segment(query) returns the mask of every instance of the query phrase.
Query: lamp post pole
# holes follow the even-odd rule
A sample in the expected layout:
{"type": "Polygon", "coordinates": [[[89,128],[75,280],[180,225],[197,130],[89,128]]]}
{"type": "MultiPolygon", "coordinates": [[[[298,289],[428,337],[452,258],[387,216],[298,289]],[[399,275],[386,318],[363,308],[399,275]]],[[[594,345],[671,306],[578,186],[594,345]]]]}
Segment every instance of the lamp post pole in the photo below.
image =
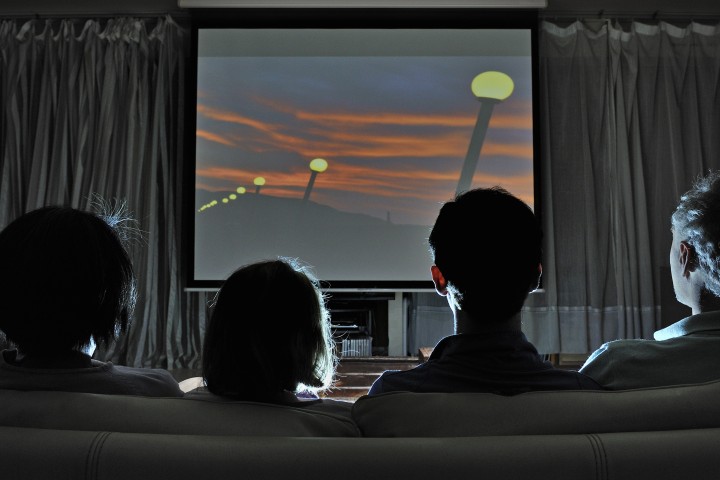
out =
{"type": "Polygon", "coordinates": [[[265,185],[266,181],[264,177],[259,176],[254,179],[253,182],[256,187],[255,193],[259,195],[261,187],[265,185]]]}
{"type": "Polygon", "coordinates": [[[471,83],[471,90],[481,103],[476,122],[461,172],[456,191],[456,196],[470,189],[492,113],[495,105],[509,97],[514,89],[514,83],[509,76],[501,72],[487,71],[476,76],[471,83]]]}
{"type": "Polygon", "coordinates": [[[324,172],[328,167],[328,162],[321,158],[315,158],[310,162],[309,167],[311,170],[311,175],[303,197],[303,202],[306,202],[309,198],[316,178],[318,173],[324,172]]]}

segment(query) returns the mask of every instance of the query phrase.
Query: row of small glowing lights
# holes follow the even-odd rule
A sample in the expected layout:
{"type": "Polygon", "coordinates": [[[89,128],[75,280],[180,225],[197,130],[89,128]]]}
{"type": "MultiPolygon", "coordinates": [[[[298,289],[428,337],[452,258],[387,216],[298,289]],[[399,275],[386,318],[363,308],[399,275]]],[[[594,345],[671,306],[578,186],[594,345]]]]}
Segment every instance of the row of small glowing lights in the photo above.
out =
{"type": "MultiPolygon", "coordinates": [[[[316,175],[325,171],[328,167],[328,162],[321,158],[314,158],[309,164],[311,172],[311,176],[305,193],[304,200],[308,198],[314,182],[316,175]]],[[[213,200],[205,204],[198,209],[198,213],[222,204],[227,204],[238,198],[238,194],[242,195],[246,193],[247,189],[245,187],[241,186],[236,189],[237,194],[233,192],[219,201],[217,200],[213,200]]],[[[259,176],[252,181],[256,188],[255,193],[259,193],[261,187],[266,184],[266,178],[259,176]]]]}

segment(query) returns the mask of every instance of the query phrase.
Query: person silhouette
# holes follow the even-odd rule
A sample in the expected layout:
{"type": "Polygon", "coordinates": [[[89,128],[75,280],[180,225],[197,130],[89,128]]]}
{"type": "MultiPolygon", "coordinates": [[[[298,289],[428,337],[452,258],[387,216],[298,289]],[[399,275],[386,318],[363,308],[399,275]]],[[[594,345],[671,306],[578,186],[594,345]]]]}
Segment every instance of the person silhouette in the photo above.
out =
{"type": "Polygon", "coordinates": [[[183,396],[177,381],[165,369],[133,368],[100,361],[92,358],[96,345],[107,346],[128,329],[136,300],[136,279],[131,261],[118,233],[126,219],[116,215],[103,216],[67,207],[48,206],[21,215],[0,232],[0,328],[14,348],[8,348],[0,352],[0,389],[27,390],[47,390],[151,396],[183,396]]]}
{"type": "Polygon", "coordinates": [[[703,382],[720,379],[720,293],[720,172],[715,171],[697,179],[692,188],[682,196],[671,218],[673,240],[669,251],[669,261],[673,286],[677,300],[691,309],[691,315],[655,332],[654,339],[623,339],[606,342],[590,355],[580,370],[608,389],[613,390],[703,382]]]}
{"type": "MultiPolygon", "coordinates": [[[[217,294],[205,332],[202,356],[202,381],[199,387],[188,393],[207,391],[216,396],[234,400],[244,400],[298,406],[334,402],[319,398],[319,394],[331,387],[337,363],[334,340],[331,333],[330,314],[318,282],[310,268],[296,259],[281,258],[270,260],[263,260],[240,267],[225,280],[217,294]]],[[[196,379],[186,384],[198,383],[196,379]]]]}
{"type": "Polygon", "coordinates": [[[530,207],[501,187],[474,189],[460,194],[442,206],[429,236],[429,247],[432,258],[431,275],[437,294],[446,297],[454,319],[454,334],[439,341],[426,362],[406,371],[386,371],[373,382],[368,394],[373,395],[395,391],[426,392],[486,392],[511,395],[533,390],[600,389],[599,385],[588,377],[575,371],[557,369],[540,355],[521,330],[521,309],[529,293],[538,287],[541,274],[542,234],[539,223],[530,207]]]}

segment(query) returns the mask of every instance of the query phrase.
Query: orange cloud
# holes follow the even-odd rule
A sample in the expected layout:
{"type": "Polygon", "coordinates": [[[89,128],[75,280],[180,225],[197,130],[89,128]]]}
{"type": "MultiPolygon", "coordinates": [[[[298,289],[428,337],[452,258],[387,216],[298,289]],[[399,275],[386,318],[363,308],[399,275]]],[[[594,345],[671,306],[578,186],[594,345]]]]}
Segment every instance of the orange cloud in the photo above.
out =
{"type": "Polygon", "coordinates": [[[228,146],[236,146],[232,141],[225,138],[220,135],[204,130],[197,129],[196,132],[196,137],[203,138],[210,141],[222,144],[228,146]]]}
{"type": "MultiPolygon", "coordinates": [[[[374,114],[344,114],[296,112],[296,117],[313,123],[300,136],[287,132],[287,126],[267,123],[228,111],[198,105],[198,114],[211,119],[250,127],[254,132],[233,136],[232,140],[203,130],[204,138],[229,145],[242,143],[244,147],[256,152],[280,150],[296,153],[303,157],[322,156],[368,158],[401,157],[464,157],[475,117],[465,116],[441,115],[415,115],[386,113],[374,114]],[[424,126],[434,125],[442,127],[433,134],[390,134],[380,130],[370,132],[366,128],[375,125],[424,126]]],[[[483,147],[483,155],[510,155],[532,158],[532,145],[526,145],[490,143],[486,141],[483,147]]],[[[532,129],[532,117],[528,115],[496,115],[491,118],[490,128],[532,129]]]]}
{"type": "Polygon", "coordinates": [[[461,127],[472,126],[474,118],[465,116],[445,115],[429,115],[425,114],[415,115],[403,113],[364,113],[360,114],[348,113],[322,113],[296,112],[295,115],[298,119],[311,121],[323,125],[337,126],[338,123],[348,125],[385,125],[422,126],[461,127]]]}
{"type": "Polygon", "coordinates": [[[489,128],[521,130],[532,130],[533,126],[533,119],[531,114],[525,115],[497,115],[494,113],[490,119],[489,128]]]}
{"type": "Polygon", "coordinates": [[[262,131],[270,131],[274,130],[272,126],[260,121],[234,113],[234,112],[217,109],[198,104],[197,107],[197,114],[215,120],[232,123],[246,125],[262,131]]]}
{"type": "MultiPolygon", "coordinates": [[[[309,112],[299,110],[293,106],[285,104],[266,98],[255,97],[253,100],[276,111],[292,115],[301,120],[313,121],[319,124],[335,127],[339,124],[352,125],[389,125],[412,126],[463,127],[471,127],[475,124],[476,116],[472,115],[438,114],[419,114],[415,115],[406,113],[382,112],[349,113],[343,112],[309,112]]],[[[532,102],[519,100],[510,100],[503,102],[505,112],[510,111],[515,113],[498,114],[496,110],[490,120],[490,128],[527,129],[532,129],[532,102]]]]}
{"type": "MultiPolygon", "coordinates": [[[[313,140],[282,134],[275,134],[268,138],[253,136],[250,142],[246,137],[246,146],[258,152],[278,149],[297,153],[303,157],[321,156],[326,157],[385,158],[402,157],[428,158],[435,157],[450,157],[465,158],[470,132],[441,131],[431,135],[394,135],[342,130],[335,131],[331,130],[318,131],[313,130],[308,132],[318,139],[313,140]]],[[[483,155],[508,155],[532,158],[533,152],[532,144],[503,144],[486,141],[483,146],[483,155]]]]}
{"type": "MultiPolygon", "coordinates": [[[[476,121],[476,116],[458,115],[433,115],[421,114],[417,115],[390,113],[369,113],[359,114],[337,113],[320,113],[296,112],[295,116],[299,119],[312,121],[321,125],[337,127],[338,124],[353,125],[388,125],[411,126],[460,127],[473,127],[476,121]]],[[[494,114],[490,121],[490,128],[521,129],[532,129],[532,115],[502,115],[494,114]]]]}

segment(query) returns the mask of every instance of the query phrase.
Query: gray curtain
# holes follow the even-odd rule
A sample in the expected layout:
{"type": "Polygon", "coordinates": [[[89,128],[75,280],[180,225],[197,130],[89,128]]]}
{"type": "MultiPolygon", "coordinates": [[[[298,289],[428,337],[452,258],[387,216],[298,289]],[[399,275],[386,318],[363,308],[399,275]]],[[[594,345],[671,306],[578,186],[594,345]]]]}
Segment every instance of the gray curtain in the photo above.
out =
{"type": "Polygon", "coordinates": [[[3,20],[0,27],[0,229],[22,213],[45,205],[60,204],[90,210],[95,194],[112,203],[125,204],[143,234],[129,247],[139,281],[139,299],[133,325],[127,335],[107,351],[99,352],[99,356],[128,366],[167,367],[191,361],[186,353],[194,353],[192,338],[188,339],[180,320],[182,304],[180,266],[180,242],[181,238],[184,86],[189,33],[169,17],[149,19],[121,18],[102,20],[3,20]]]}
{"type": "Polygon", "coordinates": [[[632,22],[624,24],[608,21],[577,21],[565,27],[544,20],[540,26],[540,119],[542,131],[542,215],[546,238],[543,293],[531,297],[524,311],[524,330],[542,352],[588,353],[605,341],[621,338],[650,338],[657,328],[680,318],[661,318],[661,305],[671,304],[672,289],[662,297],[671,240],[670,217],[676,203],[697,176],[720,167],[720,25],[690,24],[679,26],[662,21],[655,25],[632,22]]]}

